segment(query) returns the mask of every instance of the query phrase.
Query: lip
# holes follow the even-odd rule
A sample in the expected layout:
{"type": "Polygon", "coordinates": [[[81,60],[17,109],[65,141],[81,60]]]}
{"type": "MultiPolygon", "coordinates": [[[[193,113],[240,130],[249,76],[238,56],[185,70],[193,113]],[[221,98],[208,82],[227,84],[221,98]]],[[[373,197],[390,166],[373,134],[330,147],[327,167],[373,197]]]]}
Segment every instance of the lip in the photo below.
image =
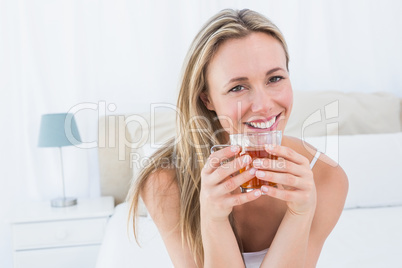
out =
{"type": "Polygon", "coordinates": [[[280,120],[280,119],[282,112],[278,114],[265,119],[261,119],[250,121],[248,122],[259,123],[264,122],[264,123],[269,121],[273,118],[276,117],[275,123],[270,127],[268,128],[262,129],[253,127],[245,123],[243,123],[247,128],[248,129],[253,131],[254,132],[260,132],[271,131],[275,130],[280,120]]]}

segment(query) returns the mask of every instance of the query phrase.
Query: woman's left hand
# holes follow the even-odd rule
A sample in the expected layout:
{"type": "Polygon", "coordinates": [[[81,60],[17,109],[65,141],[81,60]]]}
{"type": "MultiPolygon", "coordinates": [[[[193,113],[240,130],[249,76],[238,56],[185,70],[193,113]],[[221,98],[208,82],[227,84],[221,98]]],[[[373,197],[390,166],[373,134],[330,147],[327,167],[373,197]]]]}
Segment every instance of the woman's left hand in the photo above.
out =
{"type": "Polygon", "coordinates": [[[272,197],[283,200],[287,202],[288,209],[292,214],[299,215],[314,213],[316,206],[316,190],[313,173],[310,167],[309,161],[307,158],[288,147],[278,145],[273,148],[265,147],[265,150],[272,155],[277,156],[279,160],[273,160],[266,158],[259,158],[254,160],[253,165],[258,171],[256,173],[256,177],[261,180],[277,183],[282,186],[277,188],[270,186],[263,186],[261,189],[263,193],[272,197]]]}

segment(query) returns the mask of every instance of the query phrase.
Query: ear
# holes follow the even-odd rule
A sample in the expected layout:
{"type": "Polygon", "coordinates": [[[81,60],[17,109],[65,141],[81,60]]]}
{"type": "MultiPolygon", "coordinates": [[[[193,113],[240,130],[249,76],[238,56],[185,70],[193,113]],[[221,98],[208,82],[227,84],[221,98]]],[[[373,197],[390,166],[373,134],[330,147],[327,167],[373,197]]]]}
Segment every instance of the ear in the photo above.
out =
{"type": "Polygon", "coordinates": [[[206,92],[201,92],[200,97],[200,98],[208,110],[215,111],[214,106],[210,100],[208,94],[206,92]]]}

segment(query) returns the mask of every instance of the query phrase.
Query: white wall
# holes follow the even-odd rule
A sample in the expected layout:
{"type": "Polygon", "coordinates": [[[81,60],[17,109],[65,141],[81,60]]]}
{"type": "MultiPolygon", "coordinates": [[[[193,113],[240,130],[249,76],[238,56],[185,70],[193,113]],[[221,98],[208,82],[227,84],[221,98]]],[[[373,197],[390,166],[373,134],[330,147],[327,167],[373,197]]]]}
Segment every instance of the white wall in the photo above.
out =
{"type": "MultiPolygon", "coordinates": [[[[204,22],[212,15],[225,7],[255,9],[272,19],[283,32],[288,42],[290,53],[290,70],[294,90],[331,90],[372,92],[377,91],[390,92],[402,97],[402,34],[402,1],[346,0],[317,1],[309,0],[275,1],[262,0],[248,1],[182,0],[161,1],[119,0],[94,1],[90,0],[35,0],[0,0],[0,89],[1,109],[0,210],[0,267],[11,267],[9,223],[14,203],[30,200],[47,200],[56,196],[59,190],[59,164],[57,150],[36,148],[41,114],[47,113],[64,112],[74,109],[80,109],[76,115],[81,135],[86,142],[96,140],[96,122],[99,113],[120,113],[146,111],[150,103],[163,102],[175,104],[178,82],[182,61],[193,37],[204,22]],[[116,110],[112,112],[107,110],[108,104],[116,104],[116,110]]],[[[67,194],[82,197],[99,196],[96,149],[65,148],[67,194]]]]}

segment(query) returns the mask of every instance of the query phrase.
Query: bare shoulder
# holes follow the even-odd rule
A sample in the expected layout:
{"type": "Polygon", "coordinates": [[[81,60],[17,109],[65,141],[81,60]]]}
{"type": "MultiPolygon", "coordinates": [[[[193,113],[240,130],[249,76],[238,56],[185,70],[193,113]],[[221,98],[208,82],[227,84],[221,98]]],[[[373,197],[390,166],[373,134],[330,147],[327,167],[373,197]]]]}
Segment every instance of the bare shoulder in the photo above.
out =
{"type": "MultiPolygon", "coordinates": [[[[312,170],[315,178],[315,182],[317,186],[323,186],[328,185],[332,187],[334,183],[342,187],[342,186],[348,188],[348,182],[346,174],[338,163],[323,153],[321,153],[317,161],[312,170]]],[[[284,139],[284,145],[294,150],[300,154],[304,156],[311,162],[316,154],[317,150],[314,146],[304,141],[294,137],[286,136],[284,139]]]]}
{"type": "Polygon", "coordinates": [[[174,169],[160,169],[151,173],[147,179],[144,190],[142,193],[144,199],[148,194],[163,191],[162,192],[173,190],[177,185],[175,179],[176,174],[174,169]]]}
{"type": "Polygon", "coordinates": [[[154,172],[149,176],[141,193],[141,196],[147,208],[148,212],[158,227],[164,229],[164,231],[168,231],[167,229],[173,230],[178,221],[180,204],[179,203],[179,190],[175,178],[175,171],[172,169],[164,169],[162,170],[158,170],[154,172]]]}

